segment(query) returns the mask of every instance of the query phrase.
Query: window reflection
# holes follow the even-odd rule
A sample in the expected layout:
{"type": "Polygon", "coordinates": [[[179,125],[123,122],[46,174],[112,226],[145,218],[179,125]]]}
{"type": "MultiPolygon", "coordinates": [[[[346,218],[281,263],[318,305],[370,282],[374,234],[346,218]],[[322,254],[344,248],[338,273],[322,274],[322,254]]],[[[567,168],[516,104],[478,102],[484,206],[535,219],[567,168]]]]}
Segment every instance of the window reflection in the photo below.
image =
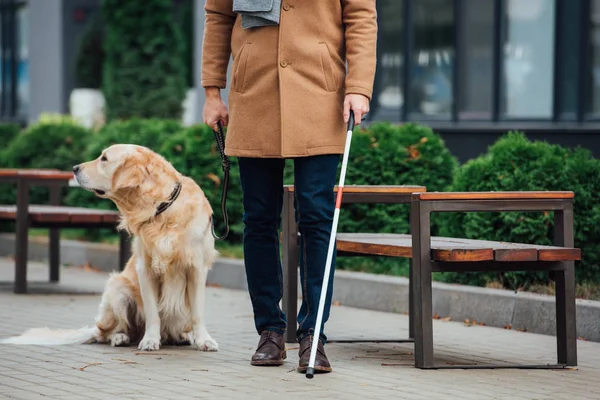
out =
{"type": "Polygon", "coordinates": [[[410,65],[412,74],[410,104],[410,112],[424,115],[449,118],[451,113],[453,100],[452,88],[453,82],[454,52],[453,34],[454,26],[454,0],[419,0],[414,2],[414,48],[410,65]]]}
{"type": "Polygon", "coordinates": [[[403,47],[403,14],[404,0],[377,0],[377,6],[379,27],[378,32],[377,71],[375,78],[374,93],[370,114],[372,119],[389,120],[395,120],[399,118],[404,103],[402,87],[403,47]]]}
{"type": "Polygon", "coordinates": [[[459,77],[459,103],[460,119],[491,119],[493,92],[493,66],[494,56],[493,52],[494,26],[494,0],[463,0],[460,11],[459,44],[461,48],[459,66],[460,70],[459,77]]]}
{"type": "Polygon", "coordinates": [[[590,74],[591,81],[590,96],[590,111],[594,114],[600,114],[600,0],[592,0],[590,7],[590,21],[589,44],[590,74]]]}
{"type": "Polygon", "coordinates": [[[503,112],[505,116],[516,118],[551,118],[553,105],[554,40],[555,0],[506,0],[506,14],[504,46],[504,67],[503,112]]]}

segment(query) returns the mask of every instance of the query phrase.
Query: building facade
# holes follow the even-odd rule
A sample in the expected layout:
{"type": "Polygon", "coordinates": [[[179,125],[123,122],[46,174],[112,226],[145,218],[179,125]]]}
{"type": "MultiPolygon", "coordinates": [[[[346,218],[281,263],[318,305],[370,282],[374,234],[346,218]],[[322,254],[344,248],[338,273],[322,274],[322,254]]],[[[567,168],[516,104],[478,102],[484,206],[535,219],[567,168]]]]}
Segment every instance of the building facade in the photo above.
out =
{"type": "MultiPolygon", "coordinates": [[[[580,146],[590,149],[600,157],[600,35],[600,0],[377,0],[379,15],[378,67],[369,121],[419,122],[430,126],[442,135],[452,152],[464,161],[481,153],[501,135],[510,130],[523,130],[529,137],[573,147],[580,146]]],[[[99,0],[0,0],[0,45],[3,62],[0,84],[0,117],[4,120],[35,121],[41,112],[68,112],[68,95],[77,85],[74,68],[79,40],[99,7],[99,0]]],[[[204,18],[203,0],[195,0],[193,39],[195,60],[200,60],[204,18]]],[[[191,61],[197,92],[196,108],[202,105],[202,91],[198,86],[200,72],[191,61]]]]}

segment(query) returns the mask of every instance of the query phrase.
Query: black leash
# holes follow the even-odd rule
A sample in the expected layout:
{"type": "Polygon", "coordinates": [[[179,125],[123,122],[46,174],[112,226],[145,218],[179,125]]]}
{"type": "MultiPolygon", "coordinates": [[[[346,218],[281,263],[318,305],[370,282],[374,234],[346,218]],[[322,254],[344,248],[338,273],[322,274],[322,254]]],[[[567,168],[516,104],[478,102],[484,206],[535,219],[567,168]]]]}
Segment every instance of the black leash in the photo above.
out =
{"type": "Polygon", "coordinates": [[[225,153],[225,140],[222,126],[220,122],[217,122],[218,131],[213,130],[213,131],[222,162],[222,167],[224,174],[221,201],[221,211],[222,211],[225,224],[225,232],[222,236],[218,236],[215,232],[214,221],[214,216],[212,219],[212,233],[215,239],[222,240],[226,238],[229,232],[229,225],[226,207],[226,203],[229,181],[229,177],[230,163],[228,158],[225,153]]]}

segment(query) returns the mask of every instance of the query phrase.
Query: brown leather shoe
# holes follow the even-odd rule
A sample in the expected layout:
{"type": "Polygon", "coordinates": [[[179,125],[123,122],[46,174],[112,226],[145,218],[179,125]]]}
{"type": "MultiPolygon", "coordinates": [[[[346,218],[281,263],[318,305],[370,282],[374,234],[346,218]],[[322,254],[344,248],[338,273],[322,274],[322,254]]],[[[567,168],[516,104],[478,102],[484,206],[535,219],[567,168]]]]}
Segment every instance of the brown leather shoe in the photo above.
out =
{"type": "MultiPolygon", "coordinates": [[[[313,335],[307,336],[301,341],[299,349],[299,361],[298,372],[305,373],[307,370],[310,358],[311,349],[313,341],[313,335]]],[[[317,348],[317,352],[314,369],[316,373],[324,373],[331,372],[332,369],[325,353],[323,345],[320,339],[317,348]]]]}
{"type": "Polygon", "coordinates": [[[283,365],[286,358],[285,344],[283,335],[279,333],[265,330],[261,334],[257,349],[251,359],[251,365],[256,366],[278,366],[283,365]]]}

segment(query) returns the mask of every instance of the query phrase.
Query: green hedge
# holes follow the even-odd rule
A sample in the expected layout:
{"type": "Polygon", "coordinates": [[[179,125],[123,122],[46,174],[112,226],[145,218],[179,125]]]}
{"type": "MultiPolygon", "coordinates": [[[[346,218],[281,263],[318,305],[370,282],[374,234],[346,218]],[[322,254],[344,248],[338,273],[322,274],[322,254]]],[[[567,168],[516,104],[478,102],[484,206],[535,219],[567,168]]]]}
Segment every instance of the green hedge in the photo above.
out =
{"type": "Polygon", "coordinates": [[[183,57],[183,43],[181,27],[174,20],[171,0],[126,1],[118,0],[102,0],[102,13],[105,24],[105,58],[102,82],[102,90],[106,99],[107,119],[125,119],[133,117],[180,118],[182,111],[182,104],[186,91],[186,67],[183,57]]]}
{"type": "MultiPolygon", "coordinates": [[[[189,176],[199,183],[214,208],[217,232],[222,232],[224,227],[220,206],[223,174],[220,159],[211,129],[203,124],[186,129],[177,121],[173,120],[132,118],[126,121],[112,121],[95,133],[68,121],[54,120],[33,126],[28,132],[9,146],[11,165],[24,168],[35,167],[70,169],[72,165],[98,157],[103,149],[115,143],[128,143],[142,145],[160,153],[183,174],[189,176]]],[[[397,127],[390,124],[375,124],[366,129],[356,129],[353,139],[346,184],[426,185],[429,190],[442,190],[450,183],[457,161],[449,152],[440,138],[428,128],[412,124],[397,127]]],[[[340,231],[355,232],[391,232],[404,233],[408,231],[408,205],[391,206],[353,205],[344,207],[340,222],[340,231]]],[[[228,242],[241,243],[243,230],[242,213],[242,197],[237,160],[234,156],[231,160],[231,174],[227,206],[231,228],[228,242]]],[[[406,263],[398,260],[379,260],[373,265],[371,259],[353,258],[340,258],[341,268],[372,270],[377,272],[402,274],[406,272],[406,263]]],[[[116,209],[113,203],[84,190],[70,188],[64,201],[67,205],[116,209]]],[[[286,164],[285,184],[293,183],[293,162],[289,159],[286,164]]],[[[106,234],[90,231],[87,238],[96,239],[106,234]]]]}
{"type": "MultiPolygon", "coordinates": [[[[587,150],[579,149],[572,150],[542,142],[531,142],[523,134],[511,132],[492,146],[487,154],[465,164],[458,170],[451,191],[509,191],[566,190],[574,191],[575,245],[582,248],[583,261],[576,264],[576,277],[579,282],[593,281],[598,283],[600,275],[600,160],[594,159],[587,150]]],[[[460,213],[444,214],[443,235],[457,237],[551,245],[554,232],[553,213],[511,213],[460,213]]],[[[506,288],[527,288],[530,284],[548,282],[548,274],[539,272],[511,272],[507,273],[443,273],[443,279],[450,282],[483,285],[490,281],[500,280],[506,288]]]]}
{"type": "MultiPolygon", "coordinates": [[[[73,166],[81,161],[81,155],[87,147],[92,136],[92,132],[69,119],[44,117],[39,124],[31,126],[15,137],[0,153],[1,167],[8,168],[51,168],[70,171],[73,166]]],[[[16,202],[16,188],[12,185],[3,185],[0,195],[0,204],[10,204],[16,202]]],[[[48,190],[43,188],[32,188],[30,202],[38,204],[46,204],[48,200],[48,190]]]]}
{"type": "Polygon", "coordinates": [[[7,162],[2,155],[2,153],[5,148],[21,131],[21,127],[17,124],[5,123],[1,123],[0,126],[0,169],[7,162]]]}
{"type": "MultiPolygon", "coordinates": [[[[430,191],[484,191],[571,190],[575,192],[575,219],[576,245],[583,249],[583,261],[577,264],[576,273],[578,282],[599,281],[600,272],[600,162],[583,149],[571,150],[541,142],[531,142],[518,132],[508,134],[491,147],[487,154],[460,167],[439,136],[429,128],[415,124],[397,125],[381,123],[355,130],[345,185],[424,185],[430,191]]],[[[97,132],[86,129],[66,118],[45,117],[18,135],[16,128],[0,127],[0,132],[7,131],[13,137],[8,146],[0,150],[0,168],[56,168],[69,171],[76,164],[96,158],[104,148],[116,143],[130,143],[146,146],[165,156],[182,174],[189,176],[199,183],[214,208],[218,232],[223,230],[220,202],[223,174],[212,131],[204,124],[185,129],[177,120],[135,118],[125,121],[112,121],[97,132]]],[[[553,213],[453,213],[432,215],[432,231],[434,235],[545,244],[551,244],[553,235],[553,213]]],[[[383,232],[406,233],[409,227],[409,205],[345,205],[340,216],[339,232],[383,232]]],[[[544,273],[506,273],[502,274],[443,274],[442,279],[451,282],[483,285],[491,281],[501,280],[506,287],[513,288],[548,282],[544,273]]],[[[227,209],[232,227],[228,242],[240,243],[243,233],[241,190],[236,158],[231,158],[231,177],[227,209]]],[[[405,259],[339,258],[339,268],[400,275],[407,272],[405,259]]],[[[116,209],[111,201],[99,198],[81,189],[71,188],[63,202],[68,205],[116,209]]],[[[13,203],[15,199],[14,187],[0,189],[0,203],[13,203]]],[[[46,203],[48,193],[37,188],[32,195],[32,202],[46,203]]],[[[293,183],[293,162],[288,159],[285,175],[285,183],[293,183]]],[[[99,238],[107,233],[89,232],[88,238],[99,238]]]]}

